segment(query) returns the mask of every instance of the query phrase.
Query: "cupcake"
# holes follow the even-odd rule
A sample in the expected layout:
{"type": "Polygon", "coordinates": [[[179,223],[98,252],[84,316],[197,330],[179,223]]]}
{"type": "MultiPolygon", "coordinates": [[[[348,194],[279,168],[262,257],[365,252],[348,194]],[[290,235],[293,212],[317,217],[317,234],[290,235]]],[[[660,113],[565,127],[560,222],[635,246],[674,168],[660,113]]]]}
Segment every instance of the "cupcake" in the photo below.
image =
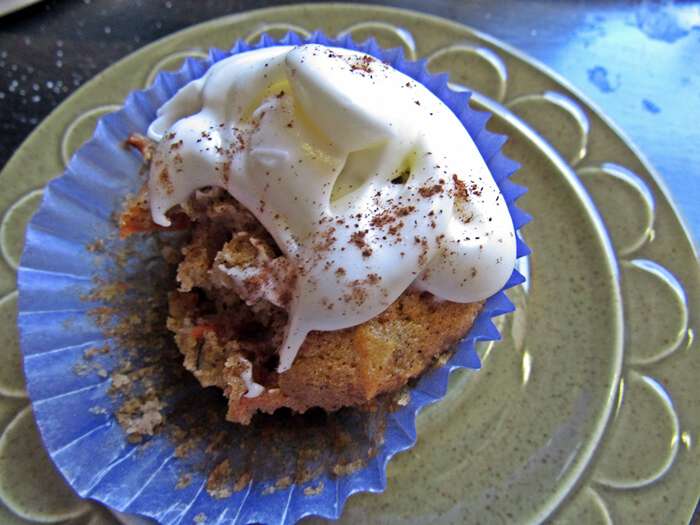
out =
{"type": "MultiPolygon", "coordinates": [[[[215,51],[206,67],[190,61],[177,76],[161,76],[153,89],[132,98],[122,121],[106,122],[108,142],[119,136],[128,148],[118,153],[141,164],[142,179],[132,173],[109,213],[117,213],[119,238],[97,246],[105,271],[123,278],[107,282],[103,277],[84,298],[97,304],[89,315],[116,348],[83,366],[98,370],[87,398],[75,402],[67,419],[50,425],[42,388],[48,373],[28,357],[26,368],[38,422],[53,458],[79,493],[99,499],[121,511],[141,513],[171,524],[190,515],[214,523],[288,523],[309,514],[337,517],[349,493],[383,488],[385,462],[415,440],[415,411],[443,395],[451,368],[478,364],[473,343],[496,335],[489,318],[512,308],[501,290],[522,280],[514,268],[516,258],[527,251],[515,232],[526,218],[511,202],[521,191],[505,179],[516,167],[498,151],[503,140],[483,129],[484,117],[468,108],[466,95],[450,92],[443,77],[430,77],[421,65],[405,62],[398,51],[383,52],[372,43],[333,42],[318,34],[306,43],[291,36],[278,43],[266,38],[253,50],[238,44],[229,54],[215,51]],[[87,459],[118,433],[122,440],[89,466],[87,459]],[[85,422],[103,400],[104,422],[85,422]],[[81,454],[69,450],[89,435],[81,454]],[[179,373],[166,372],[175,354],[179,373]],[[139,280],[149,285],[139,291],[129,283],[139,280]]],[[[20,287],[32,290],[32,259],[41,248],[32,242],[31,226],[20,287]]],[[[23,322],[23,347],[28,350],[36,337],[30,314],[23,322]]],[[[69,380],[65,392],[75,392],[76,380],[69,380]]]]}

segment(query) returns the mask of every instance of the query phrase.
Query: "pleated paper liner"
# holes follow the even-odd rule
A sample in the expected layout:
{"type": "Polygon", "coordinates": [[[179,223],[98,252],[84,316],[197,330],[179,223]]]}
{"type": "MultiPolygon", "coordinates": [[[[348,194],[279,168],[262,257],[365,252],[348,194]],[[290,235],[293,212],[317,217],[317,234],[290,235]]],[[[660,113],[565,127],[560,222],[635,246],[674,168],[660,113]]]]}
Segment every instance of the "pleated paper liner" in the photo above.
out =
{"type": "MultiPolygon", "coordinates": [[[[230,51],[212,50],[207,61],[188,59],[178,73],[160,73],[150,88],[130,94],[121,110],[101,118],[92,139],[75,154],[64,174],[48,184],[41,207],[29,225],[19,275],[19,323],[27,382],[37,422],[49,454],[71,486],[82,496],[92,498],[122,512],[148,516],[164,524],[191,523],[196,519],[219,524],[289,524],[309,515],[338,518],[349,495],[359,491],[380,492],[386,487],[386,465],[393,455],[411,447],[416,441],[415,418],[419,410],[445,396],[450,372],[457,368],[479,368],[475,343],[500,338],[492,319],[515,308],[502,291],[489,298],[474,324],[445,364],[430,369],[404,392],[398,404],[387,397],[373,412],[346,408],[332,415],[314,411],[304,415],[279,414],[258,416],[248,428],[224,421],[225,401],[217,389],[203,389],[181,365],[181,357],[165,327],[167,290],[174,288],[174,275],[161,256],[162,245],[177,242],[177,234],[168,233],[119,241],[115,215],[143,183],[140,156],[123,146],[130,133],[145,133],[158,108],[188,82],[202,76],[212,64],[237,53],[268,46],[316,43],[358,50],[373,55],[426,86],[453,110],[471,135],[500,188],[517,230],[530,219],[514,202],[525,190],[508,179],[518,166],[500,152],[506,138],[484,128],[490,115],[469,108],[469,93],[451,91],[445,75],[428,74],[424,61],[405,61],[401,49],[383,50],[372,40],[357,45],[348,37],[335,41],[318,32],[305,41],[291,33],[279,41],[265,35],[256,46],[239,41],[230,51]],[[129,426],[154,430],[153,435],[141,435],[129,426]]],[[[515,270],[503,290],[522,283],[525,278],[515,270]]],[[[517,256],[526,256],[530,250],[518,236],[517,256]]]]}

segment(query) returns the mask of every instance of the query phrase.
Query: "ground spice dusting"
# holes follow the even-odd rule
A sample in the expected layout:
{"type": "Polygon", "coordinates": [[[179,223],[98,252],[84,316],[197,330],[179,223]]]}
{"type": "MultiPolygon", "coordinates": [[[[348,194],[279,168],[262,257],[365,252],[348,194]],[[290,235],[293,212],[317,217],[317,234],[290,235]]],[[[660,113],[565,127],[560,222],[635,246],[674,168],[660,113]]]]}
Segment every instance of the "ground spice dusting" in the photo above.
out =
{"type": "Polygon", "coordinates": [[[158,181],[167,194],[170,195],[174,192],[174,186],[171,180],[167,169],[163,168],[158,175],[158,181]]]}
{"type": "MultiPolygon", "coordinates": [[[[404,224],[405,223],[401,222],[397,224],[392,226],[388,229],[388,233],[393,236],[398,236],[399,232],[400,232],[404,225],[404,224]]],[[[396,239],[399,240],[401,239],[396,239]]]]}
{"type": "Polygon", "coordinates": [[[381,277],[376,273],[370,273],[367,278],[367,282],[370,284],[374,285],[378,283],[381,279],[381,277]]]}
{"type": "Polygon", "coordinates": [[[455,197],[456,198],[464,200],[468,200],[469,195],[469,191],[468,191],[465,183],[455,174],[451,177],[453,178],[455,197]]]}
{"type": "Polygon", "coordinates": [[[225,186],[227,186],[230,180],[231,162],[230,160],[224,160],[226,161],[222,162],[221,169],[221,175],[225,186]]]}
{"type": "Polygon", "coordinates": [[[365,231],[360,231],[354,232],[351,236],[351,242],[359,248],[361,248],[365,246],[365,241],[364,239],[368,232],[367,230],[363,230],[365,231]]]}
{"type": "Polygon", "coordinates": [[[348,59],[350,64],[350,70],[353,72],[358,72],[361,74],[373,74],[372,64],[376,61],[373,57],[366,55],[360,56],[362,57],[353,56],[348,59]]]}
{"type": "Polygon", "coordinates": [[[314,251],[322,253],[328,251],[332,245],[336,242],[337,239],[334,234],[336,230],[334,227],[330,227],[320,234],[320,240],[314,244],[314,251]]]}
{"type": "Polygon", "coordinates": [[[418,192],[422,197],[427,198],[433,197],[435,195],[444,191],[444,184],[435,184],[428,186],[423,186],[418,189],[418,192]]]}
{"type": "Polygon", "coordinates": [[[396,220],[396,217],[389,211],[384,211],[374,216],[370,222],[371,226],[378,228],[380,228],[396,220]]]}
{"type": "Polygon", "coordinates": [[[416,210],[416,207],[411,205],[412,206],[406,206],[398,207],[395,213],[397,217],[404,217],[412,213],[416,210]]]}
{"type": "Polygon", "coordinates": [[[353,303],[358,306],[361,306],[365,301],[367,297],[367,292],[364,288],[359,285],[351,286],[350,292],[344,294],[343,299],[346,303],[353,303]]]}

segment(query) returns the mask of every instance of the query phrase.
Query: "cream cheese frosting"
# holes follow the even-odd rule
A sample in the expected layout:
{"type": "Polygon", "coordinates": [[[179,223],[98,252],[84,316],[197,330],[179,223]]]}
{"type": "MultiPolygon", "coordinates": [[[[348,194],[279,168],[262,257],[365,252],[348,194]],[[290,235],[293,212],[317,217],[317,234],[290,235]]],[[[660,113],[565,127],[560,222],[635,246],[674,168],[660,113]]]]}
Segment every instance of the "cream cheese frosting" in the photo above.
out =
{"type": "MultiPolygon", "coordinates": [[[[224,188],[257,217],[295,268],[294,292],[288,304],[289,322],[279,357],[278,373],[290,368],[306,335],[313,330],[336,330],[358,325],[380,314],[410,286],[429,292],[439,299],[465,303],[483,300],[500,290],[513,272],[516,254],[514,229],[506,204],[474,142],[453,112],[424,86],[391,67],[363,53],[317,45],[272,47],[241,53],[214,64],[202,78],[191,82],[160,108],[147,134],[158,143],[150,169],[149,192],[152,217],[156,224],[169,226],[168,210],[187,199],[196,189],[211,185],[224,188]]],[[[261,391],[251,382],[249,397],[261,391]]]]}

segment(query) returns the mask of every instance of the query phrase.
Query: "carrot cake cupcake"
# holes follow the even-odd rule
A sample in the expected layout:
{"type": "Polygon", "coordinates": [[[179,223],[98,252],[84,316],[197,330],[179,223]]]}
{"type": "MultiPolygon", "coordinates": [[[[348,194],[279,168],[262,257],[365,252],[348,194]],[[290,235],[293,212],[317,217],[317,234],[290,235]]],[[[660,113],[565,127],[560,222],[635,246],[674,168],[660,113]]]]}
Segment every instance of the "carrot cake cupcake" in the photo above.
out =
{"type": "Polygon", "coordinates": [[[499,151],[505,139],[484,128],[489,115],[470,108],[467,94],[450,90],[445,75],[430,75],[422,62],[405,61],[400,50],[381,50],[373,40],[357,45],[348,37],[333,41],[316,32],[305,40],[291,33],[279,41],[265,35],[258,44],[237,43],[230,51],[211,50],[208,61],[187,60],[178,73],[160,73],[150,88],[130,94],[122,109],[101,119],[91,140],[76,152],[64,175],[48,183],[41,207],[28,226],[25,249],[18,275],[21,346],[33,413],[50,457],[75,492],[124,513],[147,516],[160,523],[289,524],[310,515],[338,518],[350,493],[384,490],[388,459],[416,443],[416,412],[444,395],[452,369],[479,366],[475,342],[498,337],[490,318],[514,310],[502,290],[522,282],[514,261],[529,252],[515,231],[529,219],[513,203],[525,190],[507,180],[518,166],[499,151]]]}
{"type": "Polygon", "coordinates": [[[141,151],[148,170],[148,182],[120,217],[122,235],[168,228],[185,229],[189,238],[179,253],[171,255],[177,264],[177,282],[169,296],[168,325],[184,358],[184,365],[205,386],[218,386],[228,398],[228,420],[247,425],[257,411],[270,413],[283,406],[302,413],[313,406],[332,411],[345,406],[367,405],[380,394],[395,391],[420,374],[467,333],[486,299],[500,290],[514,271],[517,241],[508,206],[468,131],[448,106],[422,84],[380,60],[361,52],[315,44],[269,47],[232,56],[213,65],[204,76],[189,83],[161,107],[146,136],[132,135],[129,142],[141,151]]]}

